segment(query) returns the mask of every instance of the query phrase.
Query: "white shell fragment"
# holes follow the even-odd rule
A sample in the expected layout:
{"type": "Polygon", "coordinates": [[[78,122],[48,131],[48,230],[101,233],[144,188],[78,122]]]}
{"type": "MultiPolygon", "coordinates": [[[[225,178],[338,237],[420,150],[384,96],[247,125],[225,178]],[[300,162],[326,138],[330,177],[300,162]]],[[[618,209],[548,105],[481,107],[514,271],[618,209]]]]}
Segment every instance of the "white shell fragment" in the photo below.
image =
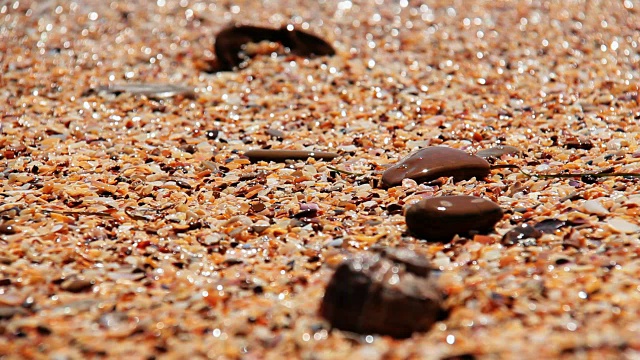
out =
{"type": "Polygon", "coordinates": [[[614,218],[606,220],[607,224],[611,227],[611,229],[617,232],[627,234],[631,234],[640,232],[640,226],[639,226],[628,221],[620,218],[614,218]]]}
{"type": "Polygon", "coordinates": [[[605,215],[609,214],[609,212],[602,204],[599,200],[588,200],[584,202],[583,207],[583,211],[590,214],[599,215],[605,215]]]}

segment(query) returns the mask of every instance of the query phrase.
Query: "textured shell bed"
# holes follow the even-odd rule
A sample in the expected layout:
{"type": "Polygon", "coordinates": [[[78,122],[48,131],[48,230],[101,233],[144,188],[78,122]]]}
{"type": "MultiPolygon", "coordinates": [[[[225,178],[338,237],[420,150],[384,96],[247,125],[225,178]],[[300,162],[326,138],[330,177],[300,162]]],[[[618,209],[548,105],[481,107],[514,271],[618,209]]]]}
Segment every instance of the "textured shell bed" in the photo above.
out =
{"type": "Polygon", "coordinates": [[[428,146],[448,146],[472,154],[502,144],[520,149],[491,159],[494,164],[516,164],[528,173],[639,172],[640,3],[633,1],[284,1],[23,1],[0,2],[0,355],[9,358],[132,358],[308,359],[503,358],[632,358],[640,356],[640,261],[638,180],[622,177],[530,178],[511,168],[494,169],[486,178],[421,184],[409,179],[394,187],[380,187],[381,174],[403,157],[428,146]],[[450,315],[428,330],[404,339],[336,331],[317,314],[326,286],[340,262],[373,247],[406,247],[425,255],[441,273],[438,279],[450,315]],[[426,197],[451,195],[477,195],[495,202],[506,212],[492,232],[434,244],[408,235],[402,209],[426,197]],[[305,59],[287,53],[278,44],[249,44],[245,50],[255,55],[242,70],[210,74],[201,70],[214,58],[214,34],[235,22],[277,29],[288,24],[322,37],[336,49],[336,56],[305,59]],[[250,161],[243,152],[265,148],[338,153],[340,157],[279,162],[250,161]],[[502,235],[525,223],[535,226],[536,240],[502,235]],[[149,88],[124,85],[153,83],[149,88]]]}

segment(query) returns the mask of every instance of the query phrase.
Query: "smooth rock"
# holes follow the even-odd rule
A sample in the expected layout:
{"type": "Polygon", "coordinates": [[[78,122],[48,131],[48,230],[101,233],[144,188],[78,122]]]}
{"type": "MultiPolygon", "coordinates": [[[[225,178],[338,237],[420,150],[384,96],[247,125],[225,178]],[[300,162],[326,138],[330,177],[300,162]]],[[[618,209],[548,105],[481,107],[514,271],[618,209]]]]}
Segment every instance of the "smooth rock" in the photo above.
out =
{"type": "Polygon", "coordinates": [[[309,158],[313,158],[319,160],[329,161],[339,156],[339,154],[327,152],[317,151],[289,150],[259,149],[257,150],[250,150],[244,153],[252,162],[265,161],[284,162],[287,160],[306,160],[309,158]]]}
{"type": "Polygon", "coordinates": [[[476,156],[484,158],[498,158],[504,155],[511,154],[517,154],[521,153],[520,149],[512,146],[506,145],[497,145],[499,146],[492,147],[487,149],[481,150],[476,153],[476,156]]]}
{"type": "Polygon", "coordinates": [[[92,288],[95,283],[95,281],[83,278],[73,278],[64,281],[60,286],[63,290],[71,292],[76,293],[88,290],[92,288]]]}
{"type": "Polygon", "coordinates": [[[442,307],[443,295],[430,271],[419,270],[416,274],[415,262],[421,264],[418,268],[422,269],[426,259],[415,260],[414,258],[423,257],[408,250],[414,254],[402,253],[396,256],[390,256],[386,253],[364,254],[343,262],[337,269],[327,287],[320,309],[320,315],[327,319],[333,327],[362,334],[374,334],[389,335],[396,338],[408,338],[413,333],[430,329],[435,322],[443,318],[446,314],[442,307]],[[407,259],[409,265],[403,259],[399,261],[395,258],[407,259]]]}
{"type": "Polygon", "coordinates": [[[403,179],[409,178],[414,180],[419,183],[432,181],[440,177],[453,177],[454,181],[458,181],[470,179],[474,177],[481,179],[488,175],[490,171],[490,164],[485,160],[480,157],[472,155],[460,150],[452,148],[436,146],[423,149],[416,152],[406,157],[394,165],[388,168],[382,175],[382,181],[385,186],[390,187],[400,185],[403,179]]]}
{"type": "Polygon", "coordinates": [[[9,221],[5,221],[5,222],[0,223],[0,234],[5,235],[12,235],[17,233],[18,231],[14,225],[10,222],[9,221]]]}
{"type": "Polygon", "coordinates": [[[427,198],[409,207],[405,214],[406,223],[410,233],[416,237],[430,241],[439,241],[446,242],[451,240],[455,235],[466,236],[476,233],[482,233],[489,232],[502,217],[503,213],[501,208],[492,201],[478,197],[460,195],[462,196],[446,196],[427,198]]]}
{"type": "Polygon", "coordinates": [[[179,95],[187,97],[192,97],[195,95],[193,88],[170,84],[142,83],[132,83],[128,84],[112,84],[105,86],[101,86],[96,89],[97,93],[103,91],[115,94],[125,93],[129,93],[133,95],[143,95],[151,98],[160,99],[173,97],[179,95]]]}

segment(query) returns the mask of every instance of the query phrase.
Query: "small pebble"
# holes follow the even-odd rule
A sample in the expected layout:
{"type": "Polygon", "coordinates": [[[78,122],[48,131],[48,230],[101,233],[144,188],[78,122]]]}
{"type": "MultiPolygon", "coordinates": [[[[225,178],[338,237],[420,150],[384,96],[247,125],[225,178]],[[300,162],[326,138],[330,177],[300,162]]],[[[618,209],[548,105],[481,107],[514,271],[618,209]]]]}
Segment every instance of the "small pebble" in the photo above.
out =
{"type": "Polygon", "coordinates": [[[586,174],[586,175],[581,176],[581,181],[585,183],[586,184],[593,184],[598,182],[598,177],[595,176],[590,174],[586,174]]]}
{"type": "Polygon", "coordinates": [[[284,162],[287,160],[306,160],[310,158],[321,160],[329,161],[339,156],[339,155],[335,153],[316,151],[288,150],[281,150],[261,149],[259,150],[250,150],[244,153],[245,156],[249,158],[251,162],[267,161],[284,162]]]}
{"type": "Polygon", "coordinates": [[[65,281],[61,284],[61,288],[66,291],[76,293],[84,291],[90,289],[95,283],[94,281],[87,279],[79,278],[70,279],[65,281]]]}
{"type": "Polygon", "coordinates": [[[180,95],[187,97],[194,97],[194,92],[193,88],[170,84],[140,83],[133,83],[129,84],[112,84],[105,86],[101,86],[96,89],[97,93],[103,91],[115,94],[125,93],[129,93],[133,95],[141,95],[156,99],[160,99],[174,97],[180,95]]]}
{"type": "Polygon", "coordinates": [[[439,241],[446,242],[451,240],[456,235],[465,236],[475,233],[489,232],[502,217],[503,213],[501,208],[493,202],[483,198],[471,196],[442,196],[424,199],[409,207],[405,215],[407,227],[413,236],[430,241],[439,241]]]}
{"type": "Polygon", "coordinates": [[[453,177],[455,181],[467,180],[474,177],[480,179],[488,175],[490,171],[490,166],[488,162],[480,157],[472,155],[458,149],[436,146],[438,147],[431,147],[420,150],[406,157],[386,170],[382,176],[382,183],[388,187],[400,185],[403,179],[409,178],[414,180],[419,183],[428,182],[443,177],[453,177]]]}
{"type": "Polygon", "coordinates": [[[0,224],[0,234],[7,235],[12,235],[17,233],[17,230],[14,225],[9,222],[3,222],[1,223],[0,224]]]}
{"type": "Polygon", "coordinates": [[[570,139],[572,140],[567,140],[564,145],[565,148],[570,149],[579,149],[588,150],[592,149],[594,145],[593,144],[590,140],[586,139],[570,139]]]}
{"type": "Polygon", "coordinates": [[[502,243],[506,245],[510,245],[519,244],[525,246],[535,246],[536,242],[535,240],[542,236],[542,232],[530,224],[525,223],[516,227],[509,231],[504,235],[502,239],[502,243]]]}
{"type": "Polygon", "coordinates": [[[542,232],[543,233],[549,233],[553,234],[557,230],[567,225],[568,224],[564,221],[556,219],[545,219],[535,224],[534,227],[537,230],[542,232]]]}
{"type": "Polygon", "coordinates": [[[376,334],[387,335],[397,338],[408,338],[415,332],[426,331],[437,321],[443,318],[446,314],[442,306],[442,293],[430,271],[427,260],[412,251],[395,253],[392,249],[389,253],[363,254],[342,263],[337,269],[327,287],[320,309],[320,314],[330,322],[333,327],[362,334],[376,334]]]}
{"type": "Polygon", "coordinates": [[[251,204],[250,208],[253,213],[257,213],[261,212],[266,209],[266,205],[262,202],[256,202],[251,204]]]}
{"type": "Polygon", "coordinates": [[[504,155],[511,154],[519,154],[521,151],[517,148],[512,146],[506,145],[497,145],[499,146],[492,147],[488,149],[481,150],[476,153],[476,156],[483,158],[499,158],[504,155]]]}
{"type": "Polygon", "coordinates": [[[285,133],[279,130],[271,128],[270,128],[266,130],[266,132],[267,134],[277,139],[282,139],[285,137],[285,133]]]}

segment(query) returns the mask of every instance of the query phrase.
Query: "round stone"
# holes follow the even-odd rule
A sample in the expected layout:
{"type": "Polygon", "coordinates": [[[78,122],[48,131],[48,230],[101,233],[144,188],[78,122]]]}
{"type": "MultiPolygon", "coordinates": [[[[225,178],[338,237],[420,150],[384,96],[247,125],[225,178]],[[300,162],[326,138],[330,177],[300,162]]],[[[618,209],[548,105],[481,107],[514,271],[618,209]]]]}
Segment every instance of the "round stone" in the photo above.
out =
{"type": "Polygon", "coordinates": [[[419,183],[432,181],[440,177],[453,177],[455,181],[467,180],[473,178],[483,178],[489,174],[490,170],[490,164],[485,160],[477,156],[471,155],[461,150],[445,147],[431,147],[420,150],[408,156],[386,170],[382,176],[382,181],[385,186],[390,187],[400,185],[403,179],[409,178],[414,180],[419,183]]]}
{"type": "Polygon", "coordinates": [[[413,236],[430,241],[448,242],[457,234],[461,236],[466,236],[476,233],[484,233],[492,230],[494,226],[502,217],[502,210],[498,205],[491,201],[483,198],[471,196],[444,196],[425,199],[409,207],[405,213],[406,223],[409,230],[413,236]]]}
{"type": "Polygon", "coordinates": [[[408,250],[397,252],[391,251],[378,254],[368,253],[343,262],[337,269],[327,287],[320,309],[320,315],[329,321],[332,327],[361,334],[376,334],[387,335],[397,338],[406,338],[417,332],[429,330],[435,322],[446,317],[447,313],[443,306],[443,294],[437,284],[436,276],[432,276],[427,260],[422,256],[408,250]]]}

